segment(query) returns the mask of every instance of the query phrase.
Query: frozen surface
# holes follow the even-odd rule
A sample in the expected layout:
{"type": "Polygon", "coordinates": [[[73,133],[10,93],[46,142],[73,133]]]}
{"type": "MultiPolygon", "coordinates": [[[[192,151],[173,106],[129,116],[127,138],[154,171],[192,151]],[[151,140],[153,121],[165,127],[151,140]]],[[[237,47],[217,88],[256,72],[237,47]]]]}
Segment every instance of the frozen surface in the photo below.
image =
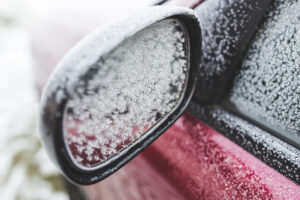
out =
{"type": "Polygon", "coordinates": [[[101,163],[116,154],[168,115],[179,103],[186,85],[187,73],[187,45],[184,31],[179,21],[175,20],[163,20],[143,30],[124,42],[110,53],[98,60],[75,86],[74,93],[68,102],[65,112],[65,129],[66,139],[73,156],[78,163],[84,166],[89,167],[101,163]]]}
{"type": "Polygon", "coordinates": [[[184,199],[193,200],[201,200],[205,199],[222,200],[290,200],[299,200],[300,196],[300,187],[287,179],[283,176],[257,159],[217,132],[190,115],[185,114],[158,139],[137,157],[110,177],[99,183],[86,188],[92,198],[103,193],[103,198],[131,200],[148,199],[154,200],[163,199],[182,200],[181,195],[184,199]],[[123,183],[124,187],[120,189],[119,185],[123,183]],[[110,193],[105,193],[105,189],[109,189],[110,193]]]}
{"type": "Polygon", "coordinates": [[[196,96],[203,101],[210,103],[217,100],[221,95],[230,78],[238,64],[247,45],[252,35],[262,16],[265,9],[269,2],[269,0],[259,1],[261,0],[247,0],[243,1],[237,0],[209,0],[204,2],[195,8],[201,23],[202,33],[202,45],[201,68],[199,75],[199,80],[196,93],[196,96]]]}
{"type": "Polygon", "coordinates": [[[228,67],[228,63],[231,62],[230,57],[234,56],[230,49],[234,47],[236,48],[238,44],[240,39],[246,28],[247,23],[250,19],[249,20],[249,15],[245,11],[245,9],[250,9],[252,10],[256,8],[251,5],[234,0],[221,1],[215,0],[210,0],[212,1],[207,1],[200,5],[197,9],[203,30],[202,46],[203,46],[201,65],[202,68],[200,76],[207,79],[213,80],[212,77],[217,77],[221,75],[224,70],[228,67]],[[232,4],[235,2],[235,5],[232,4]]]}
{"type": "Polygon", "coordinates": [[[188,109],[190,113],[191,113],[199,118],[202,121],[211,126],[216,130],[228,138],[232,141],[238,144],[243,148],[259,159],[297,183],[300,183],[300,150],[284,142],[280,139],[240,118],[229,112],[221,108],[212,107],[206,106],[198,107],[195,103],[191,103],[188,109]]]}
{"type": "MultiPolygon", "coordinates": [[[[300,187],[273,169],[269,167],[222,135],[190,115],[185,114],[169,129],[163,135],[144,151],[141,155],[148,160],[157,171],[179,192],[187,199],[193,200],[210,199],[232,199],[247,200],[251,199],[256,200],[262,199],[291,200],[296,200],[300,199],[300,187]]],[[[151,187],[145,189],[144,191],[154,189],[159,182],[150,184],[151,187]]],[[[129,183],[134,181],[135,177],[129,175],[127,179],[129,183]]],[[[139,168],[139,172],[143,172],[147,176],[146,168],[139,168]]],[[[131,188],[137,190],[141,185],[131,188]]],[[[127,196],[125,192],[121,191],[119,192],[127,196]]],[[[124,170],[128,170],[125,165],[124,170]]]]}
{"type": "Polygon", "coordinates": [[[239,110],[249,116],[263,124],[295,141],[300,144],[300,50],[300,1],[289,1],[275,0],[271,7],[266,20],[261,26],[252,43],[247,53],[242,65],[241,70],[234,83],[234,87],[231,92],[230,101],[236,105],[239,110]]]}
{"type": "Polygon", "coordinates": [[[67,99],[66,93],[72,93],[74,88],[73,87],[77,81],[79,81],[81,75],[86,73],[89,68],[86,66],[90,66],[96,63],[99,59],[99,55],[104,55],[114,49],[116,45],[120,44],[122,42],[127,38],[132,36],[138,31],[158,21],[172,16],[181,15],[185,15],[197,20],[196,13],[190,9],[170,6],[155,6],[150,8],[141,9],[133,14],[123,18],[119,18],[103,25],[88,35],[74,46],[63,58],[58,64],[48,81],[44,90],[42,101],[42,106],[45,106],[47,98],[55,96],[57,103],[61,103],[66,97],[67,99]]]}

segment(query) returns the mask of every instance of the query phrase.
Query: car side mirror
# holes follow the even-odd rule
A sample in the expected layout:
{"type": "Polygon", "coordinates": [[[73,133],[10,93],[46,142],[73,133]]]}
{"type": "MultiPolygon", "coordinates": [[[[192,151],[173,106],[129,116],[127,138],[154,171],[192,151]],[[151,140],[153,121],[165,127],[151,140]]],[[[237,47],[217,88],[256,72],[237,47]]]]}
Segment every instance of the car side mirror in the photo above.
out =
{"type": "Polygon", "coordinates": [[[42,136],[43,143],[49,155],[69,180],[79,184],[91,184],[106,178],[128,162],[156,139],[181,116],[191,99],[196,85],[201,53],[201,32],[199,22],[194,11],[185,8],[160,6],[147,8],[131,16],[105,25],[88,35],[64,56],[51,76],[42,94],[39,122],[39,131],[42,136]]]}

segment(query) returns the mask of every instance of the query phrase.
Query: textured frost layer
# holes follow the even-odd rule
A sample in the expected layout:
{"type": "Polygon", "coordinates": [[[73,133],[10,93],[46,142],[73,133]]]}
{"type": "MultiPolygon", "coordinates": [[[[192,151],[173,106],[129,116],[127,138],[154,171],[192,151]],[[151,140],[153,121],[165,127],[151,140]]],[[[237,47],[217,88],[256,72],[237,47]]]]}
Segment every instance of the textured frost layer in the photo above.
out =
{"type": "Polygon", "coordinates": [[[215,0],[205,2],[199,6],[197,10],[199,14],[199,18],[201,19],[201,25],[203,28],[203,41],[202,39],[203,53],[201,63],[202,71],[201,69],[200,75],[202,79],[210,79],[210,82],[214,80],[213,78],[219,77],[225,69],[230,61],[230,58],[234,56],[230,49],[233,48],[237,48],[238,44],[240,41],[241,35],[246,33],[246,26],[249,20],[249,15],[245,11],[256,9],[259,9],[253,5],[240,2],[235,2],[235,0],[221,1],[215,0]]]}
{"type": "Polygon", "coordinates": [[[100,163],[106,160],[119,152],[169,114],[176,106],[179,102],[184,90],[187,76],[187,57],[185,37],[183,28],[177,20],[164,20],[153,25],[141,31],[126,41],[106,56],[102,57],[97,63],[93,65],[87,73],[75,87],[75,93],[70,101],[68,101],[65,112],[65,127],[66,141],[69,146],[71,152],[77,163],[86,167],[90,167],[100,163]]]}
{"type": "Polygon", "coordinates": [[[266,21],[262,26],[254,39],[244,61],[240,72],[236,79],[230,100],[243,112],[251,116],[262,123],[282,133],[287,132],[286,136],[300,143],[300,57],[300,1],[290,1],[276,0],[273,5],[266,21]]]}
{"type": "Polygon", "coordinates": [[[188,110],[191,114],[195,115],[198,119],[214,128],[214,129],[242,147],[253,155],[261,160],[270,166],[283,174],[290,179],[299,184],[300,182],[300,150],[284,142],[280,139],[261,129],[255,126],[227,111],[221,108],[210,106],[203,106],[199,107],[194,103],[190,103],[188,110]]]}
{"type": "Polygon", "coordinates": [[[232,72],[237,65],[245,48],[253,33],[254,29],[259,22],[268,1],[250,0],[241,1],[239,0],[210,0],[202,3],[195,9],[201,22],[202,34],[202,45],[201,68],[199,75],[199,80],[196,94],[200,99],[210,103],[214,99],[219,98],[225,87],[232,72]]]}

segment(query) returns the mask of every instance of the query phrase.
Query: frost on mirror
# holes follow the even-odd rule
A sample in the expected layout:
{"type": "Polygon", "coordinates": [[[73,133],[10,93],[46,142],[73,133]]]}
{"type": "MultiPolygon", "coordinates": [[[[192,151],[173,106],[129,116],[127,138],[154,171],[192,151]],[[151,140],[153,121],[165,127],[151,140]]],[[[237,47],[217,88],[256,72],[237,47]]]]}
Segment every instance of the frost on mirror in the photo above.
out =
{"type": "Polygon", "coordinates": [[[184,28],[178,20],[172,19],[168,19],[156,23],[139,32],[124,42],[111,52],[99,59],[97,63],[90,67],[89,72],[82,77],[80,82],[75,87],[75,92],[67,103],[64,116],[64,133],[65,141],[72,158],[78,166],[92,168],[98,165],[119,153],[143,135],[149,133],[151,128],[160,123],[174,110],[181,101],[184,93],[188,76],[188,44],[184,28]]]}

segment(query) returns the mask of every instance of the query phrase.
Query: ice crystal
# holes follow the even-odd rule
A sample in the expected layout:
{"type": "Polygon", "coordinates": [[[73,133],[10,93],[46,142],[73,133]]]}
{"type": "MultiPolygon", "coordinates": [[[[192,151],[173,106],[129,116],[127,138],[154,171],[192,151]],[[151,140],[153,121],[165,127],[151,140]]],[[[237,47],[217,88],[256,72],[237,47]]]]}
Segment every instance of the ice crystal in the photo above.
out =
{"type": "Polygon", "coordinates": [[[169,19],[158,22],[139,32],[125,41],[114,50],[98,60],[81,79],[76,85],[74,89],[74,93],[68,102],[65,111],[65,135],[67,144],[76,162],[86,167],[91,167],[104,161],[118,153],[127,146],[168,115],[179,103],[185,88],[188,68],[187,61],[187,45],[183,27],[178,20],[169,19]]]}

